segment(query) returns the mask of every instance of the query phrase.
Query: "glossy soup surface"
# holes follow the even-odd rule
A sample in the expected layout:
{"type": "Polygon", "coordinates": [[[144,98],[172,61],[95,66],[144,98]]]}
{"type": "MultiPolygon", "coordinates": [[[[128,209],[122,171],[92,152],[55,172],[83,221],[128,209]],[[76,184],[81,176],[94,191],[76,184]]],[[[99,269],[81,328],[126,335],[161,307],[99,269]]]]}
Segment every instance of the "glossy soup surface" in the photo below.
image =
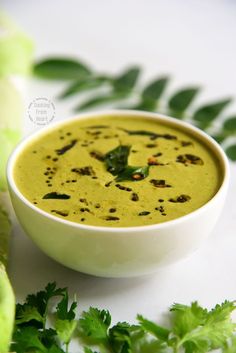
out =
{"type": "Polygon", "coordinates": [[[222,179],[218,160],[207,146],[190,134],[157,120],[136,117],[113,117],[105,116],[101,118],[75,120],[52,130],[46,134],[42,135],[27,145],[18,158],[14,172],[14,177],[17,185],[22,194],[37,207],[55,216],[71,221],[90,225],[120,227],[147,225],[168,221],[190,213],[203,205],[215,195],[221,183],[222,179]]]}

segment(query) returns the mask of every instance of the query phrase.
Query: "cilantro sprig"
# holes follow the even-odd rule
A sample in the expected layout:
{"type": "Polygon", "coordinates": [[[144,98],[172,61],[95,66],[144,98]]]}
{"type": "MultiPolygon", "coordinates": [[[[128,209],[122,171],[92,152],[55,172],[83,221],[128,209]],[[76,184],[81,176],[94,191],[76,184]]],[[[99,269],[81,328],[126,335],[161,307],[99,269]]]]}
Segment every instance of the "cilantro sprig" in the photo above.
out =
{"type": "Polygon", "coordinates": [[[70,305],[68,290],[64,288],[58,288],[55,283],[49,283],[43,291],[27,296],[24,304],[17,304],[15,327],[11,350],[17,353],[68,353],[70,343],[74,337],[78,345],[78,352],[91,353],[210,353],[217,349],[224,353],[236,353],[236,326],[231,317],[232,312],[236,309],[235,301],[226,301],[210,310],[202,307],[195,301],[191,305],[175,304],[169,310],[170,322],[170,327],[164,327],[137,314],[137,323],[133,324],[125,322],[119,322],[113,325],[111,315],[107,310],[90,307],[87,311],[83,312],[78,316],[76,299],[70,305]]]}

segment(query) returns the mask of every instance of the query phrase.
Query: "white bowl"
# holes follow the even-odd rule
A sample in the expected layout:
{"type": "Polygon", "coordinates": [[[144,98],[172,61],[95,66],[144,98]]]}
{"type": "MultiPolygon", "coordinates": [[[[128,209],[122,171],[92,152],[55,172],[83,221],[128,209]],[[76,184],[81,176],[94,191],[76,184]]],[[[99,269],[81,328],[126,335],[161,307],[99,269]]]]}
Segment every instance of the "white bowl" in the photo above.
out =
{"type": "Polygon", "coordinates": [[[179,120],[158,114],[136,111],[116,111],[80,114],[76,117],[67,120],[69,124],[72,119],[86,119],[100,117],[105,115],[139,117],[156,119],[195,135],[209,147],[217,157],[219,161],[219,168],[222,173],[222,183],[214,197],[200,208],[182,217],[159,224],[133,227],[123,227],[117,228],[85,225],[65,220],[52,215],[36,207],[25,198],[16,185],[13,175],[13,171],[19,155],[30,142],[65,123],[65,121],[52,124],[26,138],[16,147],[9,160],[7,170],[7,176],[11,198],[18,219],[25,231],[44,252],[57,261],[73,269],[92,275],[108,277],[125,277],[142,275],[154,272],[160,267],[174,262],[189,255],[196,250],[209,235],[213,228],[223,207],[229,180],[229,169],[227,157],[219,145],[210,137],[199,129],[179,120]]]}

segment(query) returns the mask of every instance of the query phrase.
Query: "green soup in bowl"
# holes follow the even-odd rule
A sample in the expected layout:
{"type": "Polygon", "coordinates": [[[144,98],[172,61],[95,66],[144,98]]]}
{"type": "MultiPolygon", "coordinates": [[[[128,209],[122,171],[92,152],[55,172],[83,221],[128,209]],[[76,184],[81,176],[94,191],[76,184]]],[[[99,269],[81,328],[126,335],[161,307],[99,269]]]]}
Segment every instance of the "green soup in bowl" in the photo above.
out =
{"type": "Polygon", "coordinates": [[[17,146],[9,161],[7,174],[10,192],[17,216],[26,231],[41,249],[58,261],[77,270],[95,275],[116,277],[138,275],[152,272],[161,266],[175,261],[196,249],[213,228],[223,204],[229,177],[227,157],[217,143],[207,135],[189,124],[159,114],[133,111],[112,111],[106,112],[82,114],[70,119],[48,126],[28,137],[17,146]]]}
{"type": "Polygon", "coordinates": [[[14,178],[19,189],[28,200],[43,210],[53,215],[75,222],[98,226],[127,227],[160,223],[174,219],[187,214],[202,206],[213,197],[219,188],[222,178],[217,159],[213,152],[198,138],[191,133],[175,127],[163,122],[136,116],[122,116],[113,117],[108,114],[101,117],[85,120],[76,119],[69,122],[65,122],[56,128],[40,136],[27,145],[20,155],[14,170],[14,178]]]}

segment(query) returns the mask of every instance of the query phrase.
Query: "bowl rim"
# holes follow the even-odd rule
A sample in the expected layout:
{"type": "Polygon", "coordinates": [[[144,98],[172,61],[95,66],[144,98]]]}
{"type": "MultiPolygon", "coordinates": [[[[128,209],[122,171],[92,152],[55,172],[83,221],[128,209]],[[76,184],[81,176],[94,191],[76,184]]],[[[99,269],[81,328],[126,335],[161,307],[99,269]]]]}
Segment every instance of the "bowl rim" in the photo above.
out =
{"type": "Polygon", "coordinates": [[[98,232],[115,233],[124,233],[141,232],[151,230],[155,230],[172,227],[180,223],[197,216],[206,211],[227,189],[229,183],[230,171],[229,162],[225,153],[218,143],[213,138],[203,131],[189,123],[157,112],[151,112],[122,109],[115,109],[111,110],[102,110],[76,114],[68,118],[54,122],[39,130],[37,130],[24,137],[16,146],[9,157],[6,170],[7,180],[10,190],[12,189],[19,199],[27,206],[37,213],[53,221],[58,222],[71,227],[98,232]],[[27,145],[34,140],[56,128],[67,124],[78,119],[90,119],[102,117],[103,116],[121,116],[145,118],[162,121],[168,125],[174,126],[180,129],[187,131],[196,137],[206,145],[210,147],[212,151],[219,160],[223,173],[223,177],[220,185],[214,196],[203,205],[195,210],[187,214],[171,220],[160,223],[145,225],[125,227],[97,226],[84,224],[62,219],[47,212],[37,207],[26,198],[19,190],[14,180],[13,173],[14,168],[17,158],[27,145]]]}

